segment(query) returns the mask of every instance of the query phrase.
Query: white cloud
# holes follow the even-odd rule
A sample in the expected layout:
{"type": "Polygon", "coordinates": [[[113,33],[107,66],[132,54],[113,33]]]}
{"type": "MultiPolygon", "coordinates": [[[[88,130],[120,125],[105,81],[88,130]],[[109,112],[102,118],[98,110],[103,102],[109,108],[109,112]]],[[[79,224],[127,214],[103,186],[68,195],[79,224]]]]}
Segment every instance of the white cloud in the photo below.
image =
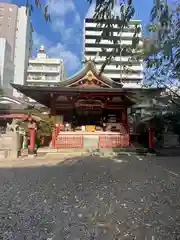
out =
{"type": "MultiPolygon", "coordinates": [[[[51,18],[51,27],[52,31],[59,33],[61,42],[56,43],[55,45],[50,41],[43,36],[39,35],[36,33],[34,33],[34,47],[33,51],[39,49],[40,45],[44,45],[47,53],[50,57],[61,58],[64,60],[65,66],[69,71],[75,71],[80,65],[80,61],[78,57],[66,47],[70,44],[70,39],[73,44],[77,41],[77,29],[79,29],[80,20],[81,20],[75,5],[75,1],[73,0],[45,0],[48,5],[48,10],[50,14],[51,18]],[[72,27],[67,27],[66,22],[66,20],[68,24],[70,20],[69,15],[71,17],[72,25],[72,27]],[[73,37],[76,36],[75,38],[73,37]]],[[[79,40],[78,43],[79,45],[79,40]]]]}
{"type": "Polygon", "coordinates": [[[58,58],[62,58],[64,61],[65,67],[67,67],[67,69],[72,71],[77,70],[80,65],[80,61],[78,57],[73,53],[71,51],[67,50],[65,46],[60,43],[58,43],[58,44],[49,48],[47,52],[49,56],[58,58]]]}
{"type": "Polygon", "coordinates": [[[51,27],[54,32],[59,32],[61,36],[61,39],[64,41],[68,41],[73,35],[73,29],[71,28],[67,28],[65,25],[65,23],[63,19],[58,19],[58,18],[56,19],[52,22],[51,27]]]}
{"type": "Polygon", "coordinates": [[[47,53],[49,57],[56,58],[62,58],[64,61],[65,66],[69,71],[73,71],[77,70],[80,65],[80,61],[78,57],[72,52],[66,48],[66,46],[61,43],[60,42],[54,45],[54,44],[45,37],[34,32],[33,35],[34,51],[40,50],[39,49],[42,44],[45,48],[46,52],[47,53]]]}
{"type": "Polygon", "coordinates": [[[81,22],[80,16],[76,11],[75,19],[75,23],[78,24],[81,22]]]}
{"type": "Polygon", "coordinates": [[[64,20],[62,19],[56,18],[58,19],[56,19],[53,21],[52,22],[51,27],[54,32],[59,32],[60,35],[63,42],[65,42],[69,40],[71,40],[75,33],[75,29],[74,28],[70,28],[66,27],[64,20]]]}
{"type": "Polygon", "coordinates": [[[69,13],[70,12],[71,12],[75,10],[75,6],[74,1],[70,0],[50,0],[49,2],[48,0],[49,13],[54,16],[62,17],[69,13]]]}
{"type": "Polygon", "coordinates": [[[58,18],[54,20],[53,19],[51,26],[53,31],[58,32],[62,30],[63,29],[64,31],[65,27],[65,24],[63,19],[58,19],[58,18]]]}
{"type": "Polygon", "coordinates": [[[73,0],[47,0],[49,4],[49,12],[51,16],[51,29],[55,32],[60,33],[61,39],[64,43],[65,42],[71,39],[74,37],[77,27],[78,24],[78,28],[81,21],[80,16],[73,0]],[[72,21],[73,28],[66,26],[66,20],[67,22],[72,21]],[[68,15],[69,13],[71,14],[70,18],[72,19],[70,20],[68,15]]]}
{"type": "Polygon", "coordinates": [[[39,50],[40,46],[43,45],[47,47],[49,47],[51,45],[51,41],[50,41],[45,37],[42,35],[40,35],[35,32],[33,32],[33,50],[35,51],[39,50]]]}

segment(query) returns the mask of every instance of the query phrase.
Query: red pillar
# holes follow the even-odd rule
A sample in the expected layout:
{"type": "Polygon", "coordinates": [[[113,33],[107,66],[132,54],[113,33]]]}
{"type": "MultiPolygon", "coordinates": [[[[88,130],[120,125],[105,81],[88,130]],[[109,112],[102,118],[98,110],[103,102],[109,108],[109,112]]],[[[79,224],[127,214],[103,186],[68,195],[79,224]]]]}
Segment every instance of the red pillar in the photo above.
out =
{"type": "Polygon", "coordinates": [[[56,146],[56,126],[53,127],[52,138],[52,148],[55,148],[56,146]]]}
{"type": "Polygon", "coordinates": [[[126,132],[130,132],[128,130],[128,122],[127,109],[125,108],[123,112],[123,124],[126,131],[126,132]]]}
{"type": "Polygon", "coordinates": [[[150,128],[148,130],[149,146],[149,149],[152,149],[153,148],[154,134],[155,134],[154,129],[150,128]]]}
{"type": "Polygon", "coordinates": [[[123,117],[122,114],[122,110],[120,110],[120,135],[121,133],[122,128],[121,128],[123,121],[122,122],[123,117]]]}
{"type": "Polygon", "coordinates": [[[30,138],[30,144],[29,148],[31,153],[34,153],[35,151],[35,130],[36,132],[35,128],[31,128],[30,130],[29,128],[30,138]]]}

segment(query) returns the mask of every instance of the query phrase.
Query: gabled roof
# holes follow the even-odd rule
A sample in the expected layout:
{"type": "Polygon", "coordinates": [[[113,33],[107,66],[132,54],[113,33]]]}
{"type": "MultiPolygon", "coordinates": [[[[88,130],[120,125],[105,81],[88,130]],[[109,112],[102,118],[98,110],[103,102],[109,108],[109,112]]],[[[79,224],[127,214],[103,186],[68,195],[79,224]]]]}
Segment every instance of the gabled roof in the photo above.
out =
{"type": "Polygon", "coordinates": [[[59,87],[71,87],[71,85],[73,85],[77,82],[82,80],[88,77],[88,74],[91,74],[93,79],[94,77],[95,79],[100,81],[105,86],[111,88],[122,88],[122,85],[123,84],[114,82],[114,81],[98,71],[93,60],[89,59],[91,60],[86,60],[84,67],[78,72],[74,75],[64,81],[63,81],[59,83],[58,84],[59,87]]]}

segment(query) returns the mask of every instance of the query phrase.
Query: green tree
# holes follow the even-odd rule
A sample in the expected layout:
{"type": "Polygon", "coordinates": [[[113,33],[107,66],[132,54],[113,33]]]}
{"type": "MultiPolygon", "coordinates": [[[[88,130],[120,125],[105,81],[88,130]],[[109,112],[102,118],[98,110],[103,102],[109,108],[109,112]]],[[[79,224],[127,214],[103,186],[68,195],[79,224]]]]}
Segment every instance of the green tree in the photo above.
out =
{"type": "MultiPolygon", "coordinates": [[[[139,41],[141,40],[138,35],[141,30],[139,24],[137,23],[135,28],[131,46],[127,47],[122,45],[120,39],[121,38],[112,40],[114,47],[112,51],[108,52],[104,48],[100,54],[106,52],[106,60],[102,66],[101,71],[103,71],[107,64],[111,62],[114,56],[119,55],[127,55],[136,62],[143,58],[146,65],[146,84],[167,87],[173,91],[170,86],[173,85],[175,80],[179,83],[180,75],[180,17],[179,13],[180,9],[180,4],[178,0],[174,0],[168,5],[168,1],[156,0],[151,11],[149,24],[148,27],[148,31],[151,37],[143,39],[144,44],[142,49],[139,45],[139,41]]],[[[112,30],[112,26],[116,21],[119,31],[118,33],[120,38],[124,29],[128,27],[135,13],[135,9],[133,5],[133,0],[120,0],[120,11],[118,17],[113,11],[116,0],[96,0],[96,5],[94,17],[94,21],[100,26],[105,25],[101,35],[97,42],[99,42],[104,38],[108,39],[113,34],[112,30]]],[[[26,7],[31,14],[35,7],[42,9],[46,21],[50,21],[50,15],[48,11],[48,5],[43,5],[41,0],[31,0],[31,2],[27,1],[26,7]]],[[[93,0],[86,0],[91,4],[93,0]]],[[[130,69],[126,64],[125,68],[130,69]]]]}
{"type": "Polygon", "coordinates": [[[171,86],[176,84],[179,85],[180,75],[180,16],[179,18],[180,2],[175,1],[169,5],[165,2],[157,1],[153,8],[151,12],[151,20],[148,27],[149,32],[152,33],[152,38],[154,41],[155,48],[153,52],[151,48],[151,50],[148,54],[144,59],[146,63],[146,66],[149,71],[147,76],[147,80],[152,84],[156,84],[158,86],[168,87],[172,92],[171,86]]]}

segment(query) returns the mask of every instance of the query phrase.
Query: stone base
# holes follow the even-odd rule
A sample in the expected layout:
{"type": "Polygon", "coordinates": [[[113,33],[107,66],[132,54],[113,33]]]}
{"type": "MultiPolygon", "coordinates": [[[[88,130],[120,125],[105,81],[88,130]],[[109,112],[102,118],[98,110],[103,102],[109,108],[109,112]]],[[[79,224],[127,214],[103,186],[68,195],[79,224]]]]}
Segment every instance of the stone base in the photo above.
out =
{"type": "Polygon", "coordinates": [[[29,147],[28,152],[28,154],[32,155],[36,155],[37,154],[37,150],[35,149],[30,149],[29,147]]]}
{"type": "Polygon", "coordinates": [[[6,150],[0,150],[0,160],[9,159],[17,159],[19,156],[19,152],[18,151],[14,151],[9,149],[4,149],[6,150]]]}

